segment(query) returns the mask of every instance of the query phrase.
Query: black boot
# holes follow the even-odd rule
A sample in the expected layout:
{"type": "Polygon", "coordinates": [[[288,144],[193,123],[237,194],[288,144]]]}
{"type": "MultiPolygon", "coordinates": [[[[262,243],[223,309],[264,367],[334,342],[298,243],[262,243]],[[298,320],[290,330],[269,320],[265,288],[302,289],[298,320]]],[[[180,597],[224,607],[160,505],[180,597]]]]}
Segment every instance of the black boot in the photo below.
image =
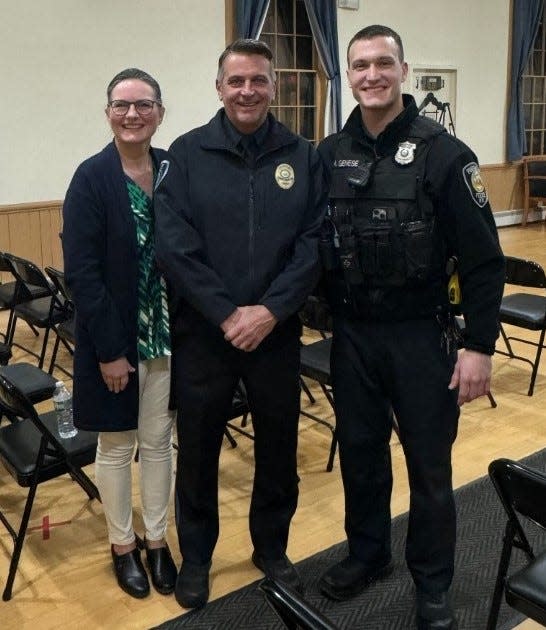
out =
{"type": "Polygon", "coordinates": [[[151,575],[152,583],[155,589],[162,594],[170,594],[174,592],[177,576],[177,570],[171,555],[168,545],[157,548],[152,548],[146,547],[146,556],[151,575]]]}
{"type": "Polygon", "coordinates": [[[279,581],[303,595],[304,589],[300,576],[292,563],[285,554],[279,558],[274,560],[264,557],[254,551],[252,555],[252,561],[256,567],[260,570],[269,578],[275,581],[279,581]]]}
{"type": "Polygon", "coordinates": [[[184,560],[176,580],[175,597],[180,606],[187,608],[199,608],[205,605],[208,600],[209,594],[209,574],[211,562],[201,565],[192,564],[184,560]]]}
{"type": "Polygon", "coordinates": [[[386,577],[392,573],[394,566],[390,561],[380,566],[369,566],[353,556],[348,556],[325,572],[320,579],[319,584],[320,591],[330,599],[341,601],[355,597],[376,580],[386,577]]]}
{"type": "Polygon", "coordinates": [[[417,630],[457,630],[457,623],[446,592],[431,594],[418,590],[417,593],[417,630]]]}
{"type": "Polygon", "coordinates": [[[150,593],[150,587],[147,575],[141,560],[140,551],[136,548],[129,552],[117,555],[112,544],[111,551],[114,569],[119,586],[129,595],[136,598],[144,598],[150,593]]]}

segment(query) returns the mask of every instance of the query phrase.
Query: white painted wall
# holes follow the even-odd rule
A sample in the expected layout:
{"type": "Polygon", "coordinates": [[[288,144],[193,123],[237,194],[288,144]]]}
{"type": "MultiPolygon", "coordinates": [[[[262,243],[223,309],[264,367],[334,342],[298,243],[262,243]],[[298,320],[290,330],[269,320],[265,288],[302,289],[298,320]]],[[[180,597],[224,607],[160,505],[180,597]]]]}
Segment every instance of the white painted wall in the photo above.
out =
{"type": "Polygon", "coordinates": [[[342,101],[344,121],[355,104],[345,79],[347,43],[358,30],[371,24],[384,24],[396,30],[403,40],[406,61],[411,65],[457,68],[456,125],[457,136],[470,145],[477,154],[481,164],[501,163],[505,161],[506,91],[508,71],[508,56],[510,0],[399,0],[360,0],[358,10],[338,9],[338,30],[343,91],[342,101]]]}
{"type": "Polygon", "coordinates": [[[154,145],[166,148],[176,136],[208,120],[219,106],[214,86],[217,59],[225,44],[225,8],[222,0],[59,0],[0,0],[0,61],[2,85],[0,96],[0,204],[56,199],[62,199],[75,168],[83,159],[95,153],[111,140],[111,135],[104,113],[106,85],[117,72],[129,66],[140,67],[154,76],[160,84],[167,113],[154,139],[154,145]]]}
{"type": "MultiPolygon", "coordinates": [[[[167,114],[153,144],[166,148],[177,135],[209,120],[219,105],[214,88],[217,57],[225,45],[225,9],[223,0],[20,0],[0,0],[0,75],[3,83],[0,98],[0,204],[63,198],[67,185],[78,162],[101,149],[111,138],[103,112],[106,86],[115,73],[128,66],[139,66],[156,77],[162,87],[167,114]]],[[[457,67],[457,135],[472,145],[482,164],[503,162],[510,0],[360,0],[359,11],[338,9],[340,57],[344,73],[346,45],[353,33],[371,23],[384,23],[399,31],[404,41],[407,62],[420,65],[445,65],[457,67]]],[[[355,103],[346,84],[342,79],[344,120],[355,103]]]]}

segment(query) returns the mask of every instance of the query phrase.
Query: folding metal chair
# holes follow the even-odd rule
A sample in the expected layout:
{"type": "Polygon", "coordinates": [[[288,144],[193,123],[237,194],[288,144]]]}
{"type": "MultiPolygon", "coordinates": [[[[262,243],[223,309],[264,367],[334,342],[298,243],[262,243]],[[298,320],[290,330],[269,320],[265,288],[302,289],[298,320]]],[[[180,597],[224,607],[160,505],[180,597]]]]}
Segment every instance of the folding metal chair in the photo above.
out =
{"type": "Polygon", "coordinates": [[[50,329],[56,331],[57,324],[68,319],[70,315],[61,296],[49,282],[46,276],[35,264],[28,260],[11,254],[4,254],[12,265],[14,274],[17,279],[16,293],[17,297],[17,303],[14,308],[14,316],[8,341],[9,346],[13,341],[17,320],[22,319],[34,327],[44,329],[44,337],[41,351],[39,355],[24,347],[27,352],[38,358],[38,367],[43,368],[50,329]],[[28,288],[28,284],[39,287],[45,292],[47,296],[34,299],[28,288]]]}
{"type": "Polygon", "coordinates": [[[72,378],[72,373],[61,366],[55,363],[57,357],[59,346],[62,341],[72,357],[75,343],[75,309],[70,292],[65,281],[64,272],[49,266],[44,269],[57,291],[62,297],[65,310],[68,317],[57,325],[56,330],[57,335],[55,341],[50,362],[49,373],[53,373],[53,369],[56,367],[72,378]]]}
{"type": "MultiPolygon", "coordinates": [[[[13,308],[17,305],[18,301],[22,301],[30,296],[34,299],[47,296],[49,292],[41,287],[30,284],[26,285],[26,290],[24,295],[23,292],[17,292],[17,281],[12,264],[4,252],[0,252],[0,273],[7,273],[14,279],[8,282],[0,283],[0,310],[9,310],[9,314],[8,323],[5,332],[0,334],[6,342],[10,339],[14,316],[13,308]]],[[[39,334],[35,328],[30,326],[35,335],[39,334]]]]}
{"type": "Polygon", "coordinates": [[[518,462],[506,459],[493,460],[489,466],[489,474],[507,516],[503,543],[495,586],[487,624],[487,630],[495,630],[503,592],[509,605],[542,625],[546,625],[546,550],[541,550],[540,555],[535,555],[524,527],[524,523],[534,525],[546,530],[546,473],[528,467],[518,462]],[[526,566],[513,574],[508,575],[513,548],[523,550],[528,562],[526,566]]]}
{"type": "Polygon", "coordinates": [[[546,330],[546,276],[542,267],[537,262],[514,257],[506,256],[506,271],[505,284],[543,290],[540,295],[535,292],[519,292],[505,295],[502,299],[499,316],[501,324],[500,331],[508,351],[495,350],[499,354],[529,363],[532,367],[532,373],[527,395],[532,396],[541,356],[546,330]],[[513,336],[507,336],[503,324],[507,324],[528,330],[540,332],[538,342],[513,336]],[[536,353],[533,361],[523,356],[515,354],[512,348],[512,340],[536,347],[536,353]]]}
{"type": "Polygon", "coordinates": [[[18,531],[9,522],[4,512],[0,511],[0,520],[9,532],[14,542],[14,546],[7,578],[2,597],[4,601],[11,599],[13,585],[38,485],[66,474],[70,475],[81,487],[91,499],[100,499],[99,493],[95,485],[81,468],[94,462],[97,443],[97,433],[81,431],[73,438],[63,439],[58,436],[56,416],[54,412],[38,415],[32,404],[13,383],[0,374],[0,405],[10,411],[18,420],[0,428],[0,460],[10,474],[21,487],[28,488],[28,493],[18,531]]]}
{"type": "Polygon", "coordinates": [[[294,590],[270,578],[266,578],[259,583],[258,587],[263,593],[268,604],[277,615],[287,629],[292,630],[336,630],[337,627],[316,608],[308,602],[294,590]]]}

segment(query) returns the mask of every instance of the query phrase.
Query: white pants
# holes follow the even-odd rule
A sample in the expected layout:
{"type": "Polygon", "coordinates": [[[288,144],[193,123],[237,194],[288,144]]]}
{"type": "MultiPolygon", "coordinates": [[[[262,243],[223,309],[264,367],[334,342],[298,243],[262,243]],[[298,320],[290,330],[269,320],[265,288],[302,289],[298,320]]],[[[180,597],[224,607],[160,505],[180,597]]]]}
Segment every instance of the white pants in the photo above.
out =
{"type": "Polygon", "coordinates": [[[170,377],[168,356],[139,362],[139,408],[138,429],[120,432],[99,432],[95,469],[95,477],[100,493],[107,524],[110,543],[118,545],[131,544],[135,539],[132,518],[132,463],[137,442],[139,449],[140,483],[143,520],[146,540],[155,541],[165,538],[172,480],[172,430],[174,415],[168,408],[170,377]]]}

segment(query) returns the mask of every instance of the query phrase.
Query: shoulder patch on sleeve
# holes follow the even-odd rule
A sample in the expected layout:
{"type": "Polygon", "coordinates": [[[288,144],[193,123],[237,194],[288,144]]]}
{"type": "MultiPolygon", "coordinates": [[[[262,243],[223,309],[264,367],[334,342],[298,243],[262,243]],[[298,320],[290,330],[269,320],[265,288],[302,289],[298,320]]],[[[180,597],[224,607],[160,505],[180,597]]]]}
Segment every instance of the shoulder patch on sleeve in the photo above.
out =
{"type": "Polygon", "coordinates": [[[486,189],[481,176],[479,167],[476,162],[471,162],[463,167],[462,172],[465,183],[474,202],[482,209],[488,201],[488,197],[486,189]]]}

